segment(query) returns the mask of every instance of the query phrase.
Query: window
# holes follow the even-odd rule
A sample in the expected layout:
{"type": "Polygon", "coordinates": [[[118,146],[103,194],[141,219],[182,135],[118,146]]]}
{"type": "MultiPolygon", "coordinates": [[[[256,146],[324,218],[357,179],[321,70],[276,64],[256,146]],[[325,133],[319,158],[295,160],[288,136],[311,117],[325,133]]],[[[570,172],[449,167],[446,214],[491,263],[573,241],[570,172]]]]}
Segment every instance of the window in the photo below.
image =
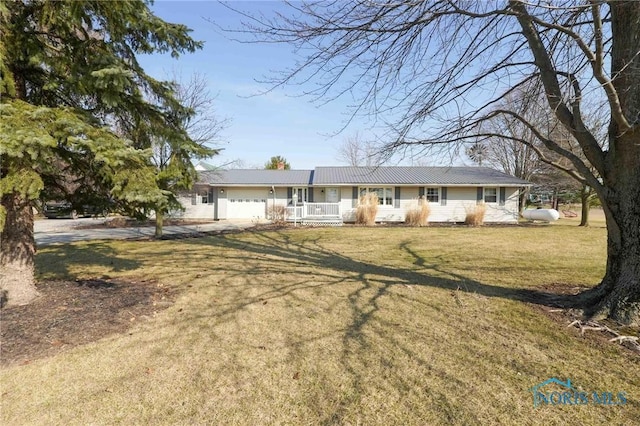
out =
{"type": "Polygon", "coordinates": [[[207,189],[201,189],[196,191],[195,191],[190,194],[191,200],[191,204],[193,205],[204,204],[208,204],[209,202],[209,193],[207,189]]]}
{"type": "Polygon", "coordinates": [[[425,191],[425,197],[428,203],[439,203],[440,201],[440,192],[439,188],[426,188],[425,191]]]}
{"type": "Polygon", "coordinates": [[[208,204],[209,197],[208,196],[208,191],[204,190],[202,191],[200,191],[198,197],[200,198],[201,202],[201,204],[208,204]]]}
{"type": "Polygon", "coordinates": [[[496,203],[497,201],[497,188],[484,188],[484,202],[487,203],[496,203]]]}
{"type": "Polygon", "coordinates": [[[339,202],[340,197],[339,196],[339,192],[338,188],[326,188],[326,202],[332,203],[336,203],[339,202]]]}
{"type": "Polygon", "coordinates": [[[380,205],[393,206],[393,187],[360,187],[359,190],[360,198],[368,193],[375,193],[378,198],[378,202],[380,205]]]}

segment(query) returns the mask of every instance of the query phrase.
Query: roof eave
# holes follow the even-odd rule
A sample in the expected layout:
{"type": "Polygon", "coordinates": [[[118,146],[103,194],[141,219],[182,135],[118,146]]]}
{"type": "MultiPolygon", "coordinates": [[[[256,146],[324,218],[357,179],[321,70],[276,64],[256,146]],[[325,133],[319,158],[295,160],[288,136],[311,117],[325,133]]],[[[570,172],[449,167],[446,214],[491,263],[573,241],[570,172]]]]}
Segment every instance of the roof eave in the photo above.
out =
{"type": "Polygon", "coordinates": [[[397,186],[415,187],[432,186],[461,187],[480,187],[489,186],[512,187],[530,187],[534,185],[531,183],[501,183],[497,182],[477,183],[465,183],[461,184],[441,183],[394,183],[374,182],[372,183],[316,183],[310,186],[322,187],[331,186],[337,186],[341,187],[378,185],[397,186]]]}

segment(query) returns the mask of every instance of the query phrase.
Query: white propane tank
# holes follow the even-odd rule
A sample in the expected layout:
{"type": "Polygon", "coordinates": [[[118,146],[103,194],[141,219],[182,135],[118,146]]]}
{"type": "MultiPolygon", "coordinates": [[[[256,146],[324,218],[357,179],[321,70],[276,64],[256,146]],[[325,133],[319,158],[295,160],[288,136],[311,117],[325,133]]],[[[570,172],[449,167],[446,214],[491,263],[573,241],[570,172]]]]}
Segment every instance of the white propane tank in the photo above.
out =
{"type": "Polygon", "coordinates": [[[523,218],[530,220],[537,220],[550,222],[555,221],[559,219],[560,215],[558,211],[554,209],[528,209],[523,211],[523,218]]]}

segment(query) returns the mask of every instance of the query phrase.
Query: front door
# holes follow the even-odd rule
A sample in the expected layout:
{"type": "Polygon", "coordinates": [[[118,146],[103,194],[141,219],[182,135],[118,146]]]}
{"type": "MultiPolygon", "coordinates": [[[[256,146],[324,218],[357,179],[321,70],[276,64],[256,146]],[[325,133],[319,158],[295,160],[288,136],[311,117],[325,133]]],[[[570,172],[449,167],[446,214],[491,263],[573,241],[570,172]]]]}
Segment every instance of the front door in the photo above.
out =
{"type": "Polygon", "coordinates": [[[308,201],[307,196],[307,192],[308,194],[307,188],[303,187],[298,187],[300,188],[293,188],[292,197],[292,201],[293,201],[298,204],[301,204],[308,201]]]}

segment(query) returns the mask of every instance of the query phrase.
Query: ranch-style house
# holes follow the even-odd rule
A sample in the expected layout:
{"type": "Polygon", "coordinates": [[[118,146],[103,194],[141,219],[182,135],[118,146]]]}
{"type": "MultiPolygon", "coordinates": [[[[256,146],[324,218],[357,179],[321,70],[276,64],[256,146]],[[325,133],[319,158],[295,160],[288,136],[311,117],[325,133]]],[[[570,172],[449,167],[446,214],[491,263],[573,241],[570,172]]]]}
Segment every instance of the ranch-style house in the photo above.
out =
{"type": "Polygon", "coordinates": [[[518,219],[518,196],[521,188],[532,185],[526,181],[486,167],[381,167],[317,167],[313,170],[261,170],[257,169],[206,171],[199,172],[199,179],[192,193],[182,195],[180,200],[185,209],[180,216],[191,219],[270,219],[275,212],[284,213],[285,219],[306,224],[338,224],[355,221],[355,213],[360,197],[370,192],[377,193],[379,204],[376,222],[401,222],[405,220],[405,213],[422,198],[428,202],[430,209],[429,222],[463,222],[468,211],[481,202],[486,206],[485,222],[502,223],[516,223],[518,219]]]}

